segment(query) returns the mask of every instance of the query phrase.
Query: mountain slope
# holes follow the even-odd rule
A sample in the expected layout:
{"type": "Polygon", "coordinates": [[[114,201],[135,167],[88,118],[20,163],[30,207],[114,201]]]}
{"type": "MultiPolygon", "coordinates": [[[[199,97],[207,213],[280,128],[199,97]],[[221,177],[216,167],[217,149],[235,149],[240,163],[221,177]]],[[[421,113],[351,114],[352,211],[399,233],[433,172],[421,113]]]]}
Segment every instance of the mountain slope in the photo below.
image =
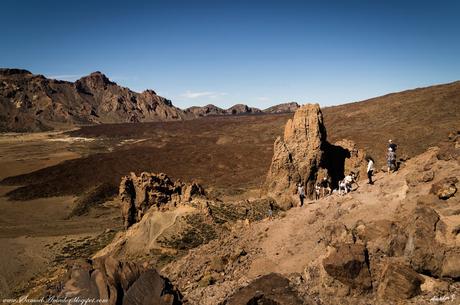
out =
{"type": "Polygon", "coordinates": [[[385,164],[384,158],[389,138],[398,144],[398,155],[414,156],[421,153],[428,147],[436,145],[441,139],[445,139],[450,131],[460,130],[460,81],[451,83],[415,89],[386,95],[359,102],[351,103],[322,109],[325,125],[328,131],[328,138],[332,143],[345,138],[355,141],[359,147],[365,147],[374,158],[378,159],[379,167],[385,164]]]}
{"type": "Polygon", "coordinates": [[[46,130],[75,125],[104,123],[165,121],[182,119],[187,116],[183,111],[173,106],[171,101],[159,96],[153,90],[147,90],[141,93],[134,92],[111,81],[103,74],[99,72],[95,72],[72,83],[58,80],[48,79],[41,75],[35,75],[26,70],[12,69],[0,69],[0,131],[33,131],[46,130]]]}

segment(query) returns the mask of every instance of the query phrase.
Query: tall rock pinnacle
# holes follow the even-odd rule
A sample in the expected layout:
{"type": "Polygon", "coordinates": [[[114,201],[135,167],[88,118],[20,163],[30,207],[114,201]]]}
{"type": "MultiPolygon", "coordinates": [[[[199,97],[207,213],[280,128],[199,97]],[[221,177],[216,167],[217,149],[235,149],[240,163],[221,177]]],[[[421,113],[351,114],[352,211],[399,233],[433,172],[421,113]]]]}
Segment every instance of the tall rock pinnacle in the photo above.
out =
{"type": "Polygon", "coordinates": [[[297,186],[300,182],[305,186],[306,194],[312,194],[314,190],[314,184],[316,180],[323,154],[322,145],[326,140],[327,135],[323,122],[322,114],[318,104],[306,104],[299,108],[295,113],[293,118],[288,121],[285,127],[283,139],[277,138],[274,145],[274,153],[269,171],[267,177],[265,185],[266,190],[269,195],[282,202],[289,202],[291,197],[296,191],[297,186]]]}

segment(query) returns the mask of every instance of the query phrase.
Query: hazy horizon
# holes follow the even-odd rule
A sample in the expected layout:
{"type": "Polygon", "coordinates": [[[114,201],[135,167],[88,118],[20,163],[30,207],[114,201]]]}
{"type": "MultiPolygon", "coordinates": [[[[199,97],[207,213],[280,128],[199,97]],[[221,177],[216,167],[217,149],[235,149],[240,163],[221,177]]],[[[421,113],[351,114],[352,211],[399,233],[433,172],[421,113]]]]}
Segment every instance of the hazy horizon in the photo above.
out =
{"type": "Polygon", "coordinates": [[[240,103],[263,109],[276,104],[294,101],[298,103],[317,102],[323,107],[359,101],[399,91],[460,80],[460,42],[454,39],[460,26],[460,2],[446,1],[441,4],[421,1],[370,3],[363,1],[330,1],[326,4],[309,1],[195,1],[191,3],[187,1],[96,1],[3,1],[2,8],[4,15],[0,22],[5,31],[0,52],[0,66],[25,69],[48,77],[73,81],[98,69],[118,84],[137,92],[150,89],[171,100],[175,106],[182,108],[212,104],[224,108],[240,103]]]}

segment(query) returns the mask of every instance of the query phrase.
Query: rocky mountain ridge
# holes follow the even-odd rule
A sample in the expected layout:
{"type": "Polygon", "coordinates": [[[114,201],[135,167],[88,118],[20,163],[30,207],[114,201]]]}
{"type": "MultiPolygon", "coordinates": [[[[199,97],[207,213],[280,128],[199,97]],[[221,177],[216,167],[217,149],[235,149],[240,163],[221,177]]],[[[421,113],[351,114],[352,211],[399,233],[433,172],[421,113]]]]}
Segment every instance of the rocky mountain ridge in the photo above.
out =
{"type": "Polygon", "coordinates": [[[46,78],[41,75],[35,75],[25,70],[11,69],[0,69],[0,131],[36,131],[80,125],[107,123],[180,120],[187,117],[182,110],[173,106],[171,101],[159,96],[153,90],[147,90],[141,93],[136,93],[113,82],[100,72],[95,72],[78,80],[74,83],[46,78]]]}
{"type": "MultiPolygon", "coordinates": [[[[148,90],[138,93],[120,86],[98,71],[72,82],[50,79],[40,75],[36,75],[26,70],[18,69],[0,69],[0,132],[11,131],[19,132],[42,131],[82,125],[109,123],[166,121],[190,119],[211,115],[235,115],[264,113],[259,109],[241,104],[237,104],[225,110],[213,105],[209,105],[202,107],[191,107],[184,110],[175,107],[170,100],[157,95],[154,90],[148,90]]],[[[276,107],[269,111],[275,111],[276,107]]]]}

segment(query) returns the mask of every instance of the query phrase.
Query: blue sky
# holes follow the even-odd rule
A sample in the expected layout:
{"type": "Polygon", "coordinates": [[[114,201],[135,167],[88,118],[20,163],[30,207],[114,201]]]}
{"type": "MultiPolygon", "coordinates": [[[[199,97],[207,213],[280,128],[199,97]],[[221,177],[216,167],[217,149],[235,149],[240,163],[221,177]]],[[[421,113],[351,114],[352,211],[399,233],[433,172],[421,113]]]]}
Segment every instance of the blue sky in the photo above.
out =
{"type": "Polygon", "coordinates": [[[173,1],[98,1],[2,0],[0,4],[1,17],[0,66],[25,68],[35,73],[72,81],[97,69],[119,84],[138,91],[149,88],[170,99],[181,108],[212,103],[225,108],[237,103],[243,103],[262,108],[283,102],[296,101],[300,103],[317,102],[325,106],[361,100],[396,91],[460,80],[460,1],[269,1],[173,1]]]}

